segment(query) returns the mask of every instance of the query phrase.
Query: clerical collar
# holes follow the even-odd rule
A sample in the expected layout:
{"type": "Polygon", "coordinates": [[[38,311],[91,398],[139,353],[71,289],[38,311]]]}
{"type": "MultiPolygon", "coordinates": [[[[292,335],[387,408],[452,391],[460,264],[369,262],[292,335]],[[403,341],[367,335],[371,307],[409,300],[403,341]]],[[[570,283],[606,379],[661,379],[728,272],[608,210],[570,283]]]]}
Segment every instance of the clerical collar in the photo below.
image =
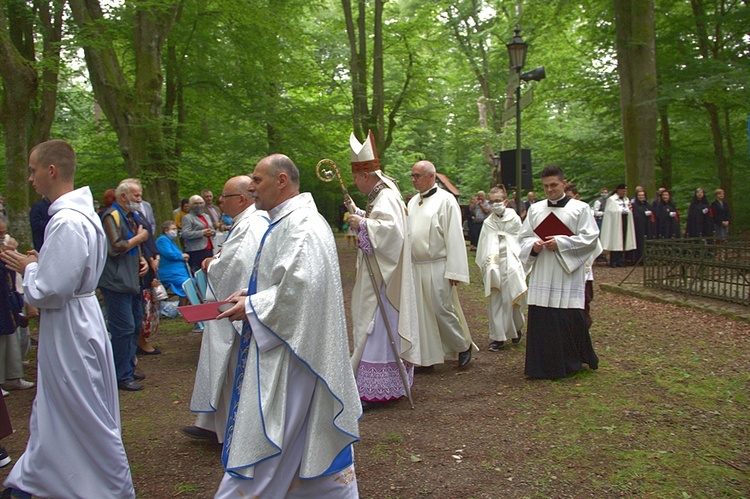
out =
{"type": "Polygon", "coordinates": [[[568,202],[571,198],[566,195],[563,196],[563,197],[558,200],[555,201],[548,199],[548,207],[558,208],[559,207],[564,207],[568,202]]]}
{"type": "Polygon", "coordinates": [[[420,193],[420,198],[419,205],[421,206],[423,202],[424,199],[428,198],[433,195],[437,192],[438,187],[439,186],[435,185],[434,186],[423,193],[420,193]]]}

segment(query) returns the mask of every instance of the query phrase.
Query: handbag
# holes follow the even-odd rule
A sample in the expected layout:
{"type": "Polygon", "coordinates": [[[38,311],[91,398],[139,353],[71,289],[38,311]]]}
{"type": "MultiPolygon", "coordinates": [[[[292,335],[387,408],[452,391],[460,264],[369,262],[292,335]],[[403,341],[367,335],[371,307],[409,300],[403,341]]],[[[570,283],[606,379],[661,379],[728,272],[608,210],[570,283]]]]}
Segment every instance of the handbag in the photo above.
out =
{"type": "Polygon", "coordinates": [[[164,285],[159,281],[157,275],[157,278],[153,280],[151,284],[152,290],[152,294],[153,298],[157,301],[163,301],[168,298],[168,294],[166,290],[164,285]]]}

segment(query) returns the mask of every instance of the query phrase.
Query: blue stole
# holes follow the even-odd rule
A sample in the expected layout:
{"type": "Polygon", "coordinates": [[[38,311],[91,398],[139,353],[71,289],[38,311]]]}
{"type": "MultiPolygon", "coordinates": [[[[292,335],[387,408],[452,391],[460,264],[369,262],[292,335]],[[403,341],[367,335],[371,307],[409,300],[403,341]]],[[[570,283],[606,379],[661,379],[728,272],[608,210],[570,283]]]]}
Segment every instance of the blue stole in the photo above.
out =
{"type": "MultiPolygon", "coordinates": [[[[232,440],[242,387],[252,335],[252,330],[248,321],[244,319],[243,324],[236,370],[233,385],[229,414],[222,453],[222,462],[225,469],[231,475],[236,478],[247,478],[227,469],[227,464],[232,440]]],[[[248,287],[247,295],[251,296],[257,292],[257,282],[260,257],[267,237],[271,231],[278,223],[282,219],[270,225],[263,236],[256,254],[248,287]]]]}

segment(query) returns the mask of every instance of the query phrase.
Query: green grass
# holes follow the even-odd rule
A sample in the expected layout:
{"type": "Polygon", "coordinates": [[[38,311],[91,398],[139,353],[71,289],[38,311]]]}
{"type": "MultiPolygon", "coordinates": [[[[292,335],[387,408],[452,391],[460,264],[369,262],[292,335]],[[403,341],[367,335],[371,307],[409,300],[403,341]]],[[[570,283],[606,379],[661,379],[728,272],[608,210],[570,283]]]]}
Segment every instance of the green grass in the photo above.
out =
{"type": "MultiPolygon", "coordinates": [[[[537,415],[535,438],[547,452],[532,458],[536,465],[549,469],[550,462],[584,463],[590,468],[589,485],[604,495],[635,495],[641,497],[745,497],[750,493],[746,463],[750,453],[748,391],[750,376],[740,370],[712,373],[713,366],[734,362],[729,353],[712,346],[709,339],[687,335],[677,345],[662,341],[657,331],[632,343],[629,332],[649,330],[649,318],[635,318],[618,324],[619,338],[608,337],[609,347],[605,359],[606,376],[585,371],[571,378],[554,383],[555,390],[546,409],[537,415]],[[639,366],[635,370],[625,366],[639,366]]],[[[559,466],[557,476],[572,480],[582,480],[582,468],[559,466]]]]}

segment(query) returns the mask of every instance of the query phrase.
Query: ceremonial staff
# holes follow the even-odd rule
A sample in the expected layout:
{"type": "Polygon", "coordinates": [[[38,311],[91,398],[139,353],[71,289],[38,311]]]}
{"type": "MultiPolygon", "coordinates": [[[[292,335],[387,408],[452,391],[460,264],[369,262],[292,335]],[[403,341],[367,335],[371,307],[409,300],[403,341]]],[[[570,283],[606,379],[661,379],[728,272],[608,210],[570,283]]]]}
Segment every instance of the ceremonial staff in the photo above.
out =
{"type": "MultiPolygon", "coordinates": [[[[387,331],[392,351],[396,358],[400,376],[403,383],[408,400],[412,409],[414,408],[412,397],[404,365],[394,339],[395,337],[390,325],[384,306],[370,260],[370,255],[363,252],[364,257],[379,309],[387,331]]],[[[327,159],[322,159],[316,166],[316,174],[319,179],[325,182],[332,182],[334,175],[338,178],[344,198],[344,202],[350,214],[354,214],[353,201],[346,188],[337,166],[333,160],[327,159]],[[330,165],[334,170],[320,168],[325,165],[330,165]]]]}

